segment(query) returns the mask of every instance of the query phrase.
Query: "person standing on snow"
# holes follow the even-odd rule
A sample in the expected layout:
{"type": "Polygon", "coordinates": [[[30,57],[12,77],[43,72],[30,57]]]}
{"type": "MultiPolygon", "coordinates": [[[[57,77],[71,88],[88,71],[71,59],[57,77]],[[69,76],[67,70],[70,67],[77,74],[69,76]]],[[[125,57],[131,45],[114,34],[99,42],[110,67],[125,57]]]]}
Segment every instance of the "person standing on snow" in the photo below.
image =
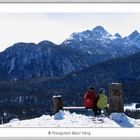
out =
{"type": "Polygon", "coordinates": [[[84,105],[86,109],[92,109],[94,113],[95,116],[98,115],[97,112],[98,111],[97,108],[97,98],[95,94],[95,91],[93,87],[89,87],[89,88],[84,97],[84,105]]]}
{"type": "Polygon", "coordinates": [[[107,108],[108,98],[105,94],[105,89],[103,88],[101,88],[97,97],[97,101],[98,115],[102,114],[101,113],[101,110],[103,110],[105,115],[107,114],[107,108]]]}

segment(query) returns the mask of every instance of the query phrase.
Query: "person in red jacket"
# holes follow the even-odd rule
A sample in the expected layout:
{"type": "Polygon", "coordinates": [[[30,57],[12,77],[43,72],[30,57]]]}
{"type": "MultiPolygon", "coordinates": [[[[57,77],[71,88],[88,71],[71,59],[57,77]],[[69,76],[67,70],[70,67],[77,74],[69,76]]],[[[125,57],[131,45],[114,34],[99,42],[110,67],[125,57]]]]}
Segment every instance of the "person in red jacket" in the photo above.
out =
{"type": "Polygon", "coordinates": [[[84,105],[86,109],[92,109],[94,113],[95,116],[98,115],[97,112],[98,111],[97,106],[97,98],[95,94],[95,91],[93,87],[90,87],[86,93],[84,97],[84,105]]]}

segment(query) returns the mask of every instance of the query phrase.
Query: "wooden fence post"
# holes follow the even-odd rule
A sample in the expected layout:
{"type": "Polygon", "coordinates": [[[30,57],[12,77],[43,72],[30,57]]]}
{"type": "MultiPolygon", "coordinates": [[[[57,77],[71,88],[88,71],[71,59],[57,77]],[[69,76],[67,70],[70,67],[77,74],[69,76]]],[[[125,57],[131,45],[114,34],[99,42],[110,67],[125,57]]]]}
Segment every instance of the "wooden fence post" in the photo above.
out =
{"type": "Polygon", "coordinates": [[[113,83],[109,84],[109,111],[110,113],[115,112],[120,112],[118,113],[123,112],[124,112],[124,108],[123,97],[122,88],[122,84],[120,83],[113,83]]]}
{"type": "Polygon", "coordinates": [[[52,97],[53,103],[53,112],[54,114],[58,112],[59,112],[59,110],[63,109],[63,104],[62,100],[61,95],[57,95],[59,96],[54,96],[52,97]]]}

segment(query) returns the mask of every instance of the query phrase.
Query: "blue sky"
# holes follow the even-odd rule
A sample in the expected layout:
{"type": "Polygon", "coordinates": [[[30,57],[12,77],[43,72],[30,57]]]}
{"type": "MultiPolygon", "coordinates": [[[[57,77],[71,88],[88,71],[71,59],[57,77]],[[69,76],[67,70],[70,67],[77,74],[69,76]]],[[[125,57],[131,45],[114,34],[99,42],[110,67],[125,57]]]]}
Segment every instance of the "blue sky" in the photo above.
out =
{"type": "Polygon", "coordinates": [[[118,32],[119,33],[123,36],[127,36],[135,30],[138,30],[140,33],[140,13],[0,13],[0,51],[1,51],[17,42],[33,42],[37,43],[43,40],[49,40],[57,44],[59,44],[65,40],[67,38],[74,32],[80,32],[88,29],[91,30],[95,27],[99,25],[103,26],[109,33],[114,34],[118,32]]]}

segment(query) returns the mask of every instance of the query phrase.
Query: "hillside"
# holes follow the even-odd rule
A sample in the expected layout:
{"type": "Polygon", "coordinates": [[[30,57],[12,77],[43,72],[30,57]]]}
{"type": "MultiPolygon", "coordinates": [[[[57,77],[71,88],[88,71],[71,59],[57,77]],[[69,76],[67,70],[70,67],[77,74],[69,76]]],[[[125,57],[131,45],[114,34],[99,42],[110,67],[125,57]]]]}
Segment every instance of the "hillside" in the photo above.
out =
{"type": "Polygon", "coordinates": [[[47,76],[50,77],[61,76],[73,71],[77,71],[85,67],[88,67],[90,63],[88,59],[83,59],[87,57],[87,56],[81,52],[82,53],[76,52],[76,51],[69,48],[63,48],[48,41],[44,41],[37,44],[31,43],[17,43],[12,46],[11,47],[6,49],[4,52],[0,53],[0,80],[5,81],[12,81],[28,79],[39,77],[47,76]]]}
{"type": "Polygon", "coordinates": [[[138,87],[140,79],[139,80],[140,70],[140,66],[138,65],[140,60],[140,53],[138,53],[133,55],[123,58],[116,59],[105,62],[98,64],[92,66],[83,70],[77,72],[71,73],[62,77],[56,77],[50,78],[44,77],[40,78],[36,78],[29,80],[22,81],[8,82],[1,82],[0,87],[0,91],[4,91],[3,92],[5,96],[9,96],[17,93],[20,92],[20,95],[28,94],[33,95],[41,95],[39,94],[50,96],[54,94],[62,94],[65,100],[66,96],[68,96],[70,101],[74,99],[71,97],[75,97],[75,103],[80,103],[79,102],[81,96],[81,101],[83,96],[83,95],[88,86],[91,85],[95,86],[96,90],[100,90],[98,89],[102,87],[108,88],[108,84],[112,82],[119,82],[123,83],[124,87],[125,95],[125,101],[132,102],[130,101],[135,102],[139,101],[139,87],[138,87]],[[133,100],[132,101],[131,97],[134,96],[133,100]],[[132,91],[136,91],[133,94],[132,91]],[[76,100],[79,99],[79,101],[77,102],[76,100]],[[78,96],[80,97],[78,99],[77,96],[78,96]],[[137,94],[137,98],[135,98],[136,96],[137,94]],[[10,94],[5,94],[8,93],[10,94]],[[126,98],[128,97],[129,99],[126,98]]]}

